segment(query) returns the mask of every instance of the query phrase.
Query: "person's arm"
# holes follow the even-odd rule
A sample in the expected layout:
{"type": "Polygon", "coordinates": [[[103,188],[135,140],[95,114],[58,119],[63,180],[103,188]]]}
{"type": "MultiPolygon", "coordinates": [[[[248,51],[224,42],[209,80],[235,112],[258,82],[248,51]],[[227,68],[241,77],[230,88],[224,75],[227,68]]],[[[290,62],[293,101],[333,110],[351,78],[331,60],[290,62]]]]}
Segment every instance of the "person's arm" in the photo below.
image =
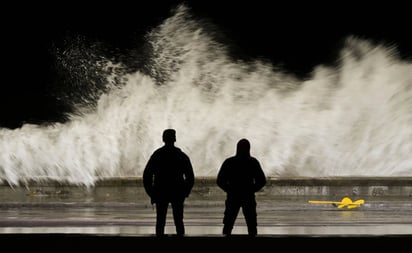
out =
{"type": "Polygon", "coordinates": [[[194,180],[195,180],[193,168],[189,157],[186,156],[185,163],[186,163],[184,167],[185,169],[184,175],[185,177],[185,196],[188,197],[194,185],[194,180]]]}
{"type": "Polygon", "coordinates": [[[219,187],[224,191],[227,192],[228,190],[228,186],[226,170],[227,163],[228,162],[224,161],[218,173],[216,182],[219,187]]]}
{"type": "Polygon", "coordinates": [[[154,159],[153,155],[152,155],[146,165],[143,174],[143,185],[145,190],[148,195],[148,196],[152,198],[154,194],[153,179],[154,181],[154,159]]]}
{"type": "Polygon", "coordinates": [[[266,184],[266,177],[262,168],[258,160],[256,160],[255,166],[255,192],[256,192],[262,189],[266,184]]]}

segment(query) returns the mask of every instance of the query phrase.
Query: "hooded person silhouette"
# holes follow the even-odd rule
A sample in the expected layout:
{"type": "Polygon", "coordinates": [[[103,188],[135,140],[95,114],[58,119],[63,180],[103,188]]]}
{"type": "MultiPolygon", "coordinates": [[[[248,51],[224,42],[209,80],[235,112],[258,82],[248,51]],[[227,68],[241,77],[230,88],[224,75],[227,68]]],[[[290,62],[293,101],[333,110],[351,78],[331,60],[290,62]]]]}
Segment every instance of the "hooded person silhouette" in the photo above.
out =
{"type": "Polygon", "coordinates": [[[249,236],[257,236],[257,218],[255,193],[262,189],[266,183],[266,177],[262,169],[258,160],[250,155],[250,142],[246,139],[242,139],[238,141],[237,146],[236,155],[228,158],[224,161],[218,173],[217,180],[217,184],[222,190],[226,192],[225,208],[223,222],[223,236],[231,236],[234,224],[241,207],[242,209],[247,226],[249,236]]]}
{"type": "Polygon", "coordinates": [[[185,230],[183,219],[184,213],[184,201],[189,195],[194,184],[194,174],[191,162],[188,156],[179,148],[175,147],[176,133],[175,129],[165,129],[162,137],[164,145],[154,152],[147,163],[143,173],[143,183],[146,192],[151,199],[151,203],[156,205],[156,236],[164,236],[168,206],[171,204],[173,211],[173,217],[177,236],[184,236],[185,230]]]}

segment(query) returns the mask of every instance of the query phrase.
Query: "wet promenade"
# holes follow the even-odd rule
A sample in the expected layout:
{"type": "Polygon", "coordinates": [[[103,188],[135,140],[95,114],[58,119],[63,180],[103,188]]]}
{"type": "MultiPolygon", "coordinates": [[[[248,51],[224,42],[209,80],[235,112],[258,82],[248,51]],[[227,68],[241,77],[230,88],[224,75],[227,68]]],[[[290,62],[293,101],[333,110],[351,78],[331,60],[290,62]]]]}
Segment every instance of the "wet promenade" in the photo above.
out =
{"type": "MultiPolygon", "coordinates": [[[[254,241],[268,242],[275,240],[287,241],[292,239],[307,240],[334,240],[338,239],[373,240],[375,244],[387,240],[404,240],[412,235],[412,178],[332,178],[316,179],[294,178],[292,179],[270,179],[267,186],[257,194],[258,208],[258,237],[254,241]],[[339,201],[344,197],[348,197],[355,201],[363,198],[365,203],[353,209],[339,208],[331,204],[310,204],[308,200],[339,201]]],[[[144,191],[140,179],[111,179],[98,182],[92,187],[76,186],[49,181],[43,182],[30,182],[25,185],[14,187],[4,184],[0,188],[0,238],[4,240],[12,238],[36,238],[37,242],[44,238],[68,238],[80,240],[101,238],[121,240],[143,240],[147,242],[157,239],[153,236],[155,223],[155,211],[144,191]]],[[[230,239],[221,237],[222,222],[225,194],[215,186],[213,179],[197,179],[193,192],[187,200],[185,208],[185,221],[187,236],[184,240],[235,240],[243,242],[253,239],[246,237],[246,226],[241,211],[235,225],[234,237],[230,239]]],[[[166,230],[171,241],[174,234],[173,220],[169,211],[166,230]]]]}

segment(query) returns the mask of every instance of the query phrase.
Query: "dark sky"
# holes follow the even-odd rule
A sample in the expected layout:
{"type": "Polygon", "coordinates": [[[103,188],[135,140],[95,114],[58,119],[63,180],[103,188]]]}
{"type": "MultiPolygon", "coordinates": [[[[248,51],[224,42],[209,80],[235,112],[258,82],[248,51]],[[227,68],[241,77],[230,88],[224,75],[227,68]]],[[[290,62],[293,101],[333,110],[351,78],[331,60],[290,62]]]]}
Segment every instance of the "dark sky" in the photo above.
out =
{"type": "MultiPolygon", "coordinates": [[[[329,4],[297,2],[259,1],[210,1],[192,0],[186,2],[196,17],[209,19],[231,43],[235,54],[239,57],[245,59],[258,57],[269,61],[303,77],[309,73],[315,65],[333,63],[345,37],[353,35],[388,44],[396,44],[403,57],[412,58],[412,39],[408,7],[390,2],[384,5],[377,2],[368,4],[353,3],[346,1],[328,1],[329,4]]],[[[2,8],[7,15],[1,18],[3,68],[2,73],[3,78],[0,99],[0,127],[14,128],[19,127],[25,122],[38,123],[61,120],[61,113],[69,109],[49,93],[52,58],[50,51],[52,44],[60,43],[67,34],[80,34],[103,42],[113,47],[126,49],[134,46],[135,40],[169,16],[170,9],[182,1],[173,0],[153,1],[115,2],[115,3],[76,1],[57,1],[53,4],[18,3],[2,8]]]]}

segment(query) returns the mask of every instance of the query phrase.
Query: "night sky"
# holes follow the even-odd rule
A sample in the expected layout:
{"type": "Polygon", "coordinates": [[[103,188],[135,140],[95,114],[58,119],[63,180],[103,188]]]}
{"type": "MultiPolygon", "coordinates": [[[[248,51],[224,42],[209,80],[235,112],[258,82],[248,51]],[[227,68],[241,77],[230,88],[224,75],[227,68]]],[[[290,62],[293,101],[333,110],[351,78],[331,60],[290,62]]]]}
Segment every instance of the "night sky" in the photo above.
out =
{"type": "MultiPolygon", "coordinates": [[[[108,47],[125,53],[140,43],[144,34],[170,16],[170,9],[183,1],[171,0],[165,1],[139,1],[123,3],[117,0],[115,4],[100,2],[86,4],[81,1],[57,1],[53,4],[18,3],[3,7],[3,12],[7,14],[1,18],[2,46],[2,85],[0,99],[0,127],[15,129],[25,123],[40,124],[51,122],[65,121],[62,113],[70,110],[66,104],[56,98],[51,90],[56,81],[53,65],[55,61],[52,51],[53,46],[62,44],[68,35],[80,35],[103,43],[108,47]]],[[[192,10],[195,17],[209,20],[225,43],[230,44],[233,56],[244,60],[261,59],[272,63],[302,78],[308,77],[314,66],[321,64],[334,64],[345,38],[350,35],[397,47],[401,57],[405,59],[412,59],[412,37],[410,27],[409,8],[398,4],[386,5],[375,3],[361,5],[345,1],[338,2],[332,1],[330,5],[294,2],[278,3],[270,1],[253,1],[246,3],[239,1],[206,1],[194,0],[185,2],[192,10]]]]}

